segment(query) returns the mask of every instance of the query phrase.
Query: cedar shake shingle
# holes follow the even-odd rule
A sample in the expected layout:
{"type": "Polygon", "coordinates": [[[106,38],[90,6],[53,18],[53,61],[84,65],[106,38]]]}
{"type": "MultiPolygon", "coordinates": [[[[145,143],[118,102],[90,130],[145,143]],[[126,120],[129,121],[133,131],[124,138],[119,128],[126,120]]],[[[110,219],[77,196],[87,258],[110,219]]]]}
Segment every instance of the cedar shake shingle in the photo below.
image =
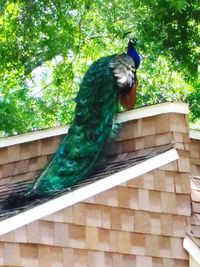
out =
{"type": "MultiPolygon", "coordinates": [[[[99,233],[98,228],[94,227],[86,227],[85,232],[85,237],[83,232],[82,232],[84,228],[82,229],[81,234],[80,232],[82,238],[81,238],[84,243],[85,241],[85,248],[92,250],[94,249],[95,250],[100,250],[99,237],[99,233]]],[[[78,234],[77,237],[78,238],[80,238],[78,234]]]]}
{"type": "Polygon", "coordinates": [[[182,245],[182,239],[178,238],[171,237],[170,240],[171,254],[172,258],[177,259],[188,259],[188,254],[184,249],[182,245]]]}
{"type": "Polygon", "coordinates": [[[32,141],[34,142],[20,144],[20,152],[21,160],[28,159],[40,156],[41,154],[41,141],[39,140],[35,141],[32,141]]]}
{"type": "Polygon", "coordinates": [[[98,229],[98,233],[99,249],[101,251],[110,251],[110,243],[109,245],[110,238],[109,236],[110,234],[108,229],[104,229],[100,228],[98,229]]]}
{"type": "Polygon", "coordinates": [[[40,243],[40,238],[41,238],[40,234],[40,230],[39,225],[40,225],[40,221],[36,221],[32,223],[26,225],[27,231],[27,239],[28,243],[40,243]]]}
{"type": "Polygon", "coordinates": [[[163,134],[156,134],[154,137],[155,141],[155,145],[158,146],[165,145],[171,143],[173,139],[172,138],[172,133],[165,133],[163,134]]]}
{"type": "Polygon", "coordinates": [[[149,196],[150,206],[150,210],[154,211],[155,212],[161,212],[161,197],[160,192],[154,191],[149,191],[149,196]]]}
{"type": "Polygon", "coordinates": [[[191,216],[191,206],[190,199],[191,199],[190,195],[186,194],[177,194],[177,214],[180,215],[191,216]]]}
{"type": "Polygon", "coordinates": [[[169,118],[169,122],[170,130],[175,132],[188,133],[189,129],[188,128],[187,121],[184,115],[178,114],[170,114],[169,118]]]}
{"type": "MultiPolygon", "coordinates": [[[[133,251],[134,247],[132,243],[133,239],[131,234],[128,232],[120,232],[122,231],[118,232],[118,252],[121,253],[125,254],[129,254],[133,253],[134,255],[133,251]]],[[[139,240],[135,241],[137,240],[134,241],[136,242],[139,240]]]]}
{"type": "Polygon", "coordinates": [[[54,243],[54,224],[53,222],[45,221],[39,221],[40,240],[41,245],[42,244],[46,244],[53,245],[54,243]]]}
{"type": "Polygon", "coordinates": [[[70,243],[69,228],[68,224],[61,223],[57,222],[54,222],[53,225],[53,242],[54,246],[64,247],[68,247],[70,243]]]}
{"type": "Polygon", "coordinates": [[[6,148],[0,148],[0,164],[5,164],[9,163],[8,156],[8,147],[4,147],[6,148]]]}
{"type": "MultiPolygon", "coordinates": [[[[87,251],[81,250],[74,250],[73,253],[74,263],[73,261],[74,266],[87,266],[88,260],[88,256],[87,251]]],[[[101,263],[102,265],[102,262],[101,263]]]]}
{"type": "Polygon", "coordinates": [[[74,249],[70,248],[72,249],[68,248],[64,248],[62,249],[63,261],[63,267],[74,266],[74,249]]]}
{"type": "Polygon", "coordinates": [[[169,120],[169,116],[170,118],[171,114],[161,114],[163,115],[156,116],[155,119],[156,134],[164,133],[168,133],[171,132],[170,129],[169,120]]]}
{"type": "Polygon", "coordinates": [[[21,264],[20,249],[20,245],[16,243],[4,243],[4,260],[3,264],[5,265],[18,266],[21,264]]]}
{"type": "Polygon", "coordinates": [[[121,222],[121,230],[123,231],[127,231],[134,232],[135,226],[135,218],[134,213],[135,215],[134,211],[126,209],[122,209],[124,210],[121,210],[121,216],[120,214],[121,222]]]}
{"type": "Polygon", "coordinates": [[[20,160],[21,158],[20,149],[20,145],[12,145],[14,146],[9,146],[8,149],[8,154],[7,152],[8,161],[6,162],[15,162],[20,160]]]}
{"type": "Polygon", "coordinates": [[[121,211],[122,209],[111,208],[110,211],[110,225],[111,229],[116,230],[120,230],[121,228],[121,211]]]}
{"type": "MultiPolygon", "coordinates": [[[[73,221],[75,224],[79,224],[84,225],[86,224],[86,214],[87,210],[86,209],[86,205],[84,203],[82,204],[83,203],[76,205],[73,207],[73,221]]],[[[90,206],[92,206],[91,204],[90,206]]]]}
{"type": "Polygon", "coordinates": [[[21,264],[23,266],[35,267],[39,267],[38,249],[38,247],[37,245],[29,244],[20,244],[20,248],[21,264]]]}
{"type": "Polygon", "coordinates": [[[150,222],[150,214],[149,212],[139,211],[135,211],[134,220],[134,227],[135,225],[134,230],[138,233],[150,233],[151,226],[149,222],[150,222]]]}
{"type": "Polygon", "coordinates": [[[37,157],[29,159],[28,166],[29,164],[29,172],[41,170],[44,168],[48,161],[47,155],[43,155],[45,156],[37,157]]]}
{"type": "Polygon", "coordinates": [[[175,173],[174,175],[175,187],[176,193],[191,194],[190,181],[188,178],[188,174],[186,173],[175,173]]]}
{"type": "Polygon", "coordinates": [[[161,215],[158,213],[153,213],[153,211],[150,215],[150,232],[149,232],[150,234],[161,235],[161,215]]]}
{"type": "Polygon", "coordinates": [[[52,252],[51,247],[47,246],[41,246],[39,247],[38,256],[39,262],[39,266],[49,266],[53,267],[52,266],[51,256],[50,256],[52,252]]]}
{"type": "Polygon", "coordinates": [[[8,164],[0,165],[0,179],[3,178],[11,176],[15,175],[14,174],[14,164],[12,163],[10,164],[8,164]]]}
{"type": "MultiPolygon", "coordinates": [[[[84,229],[86,228],[82,226],[80,226],[69,224],[68,227],[69,237],[69,241],[70,247],[81,248],[86,248],[86,238],[89,238],[87,234],[90,229],[91,231],[91,228],[84,229]]],[[[66,234],[65,230],[64,232],[63,230],[63,234],[66,234]]],[[[90,238],[89,240],[91,240],[90,238]]]]}
{"type": "Polygon", "coordinates": [[[26,243],[28,242],[27,237],[27,227],[25,226],[23,226],[19,228],[14,231],[13,230],[14,238],[15,242],[18,243],[18,242],[22,243],[26,243]]]}

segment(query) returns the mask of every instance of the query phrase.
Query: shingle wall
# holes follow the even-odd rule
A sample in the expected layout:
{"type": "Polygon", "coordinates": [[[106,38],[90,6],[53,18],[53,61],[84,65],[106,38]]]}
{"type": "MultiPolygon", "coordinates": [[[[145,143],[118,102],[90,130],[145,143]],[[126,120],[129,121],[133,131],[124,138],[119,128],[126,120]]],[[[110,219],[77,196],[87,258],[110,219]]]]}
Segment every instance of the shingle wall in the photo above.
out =
{"type": "MultiPolygon", "coordinates": [[[[178,161],[169,164],[119,186],[37,221],[23,227],[10,233],[0,237],[0,266],[55,267],[59,266],[76,267],[113,267],[117,266],[130,267],[180,267],[189,266],[187,254],[182,245],[188,218],[191,214],[190,201],[190,188],[189,177],[190,169],[189,152],[190,144],[188,134],[187,116],[180,114],[165,114],[124,123],[116,142],[110,145],[107,153],[111,156],[115,154],[168,144],[174,144],[178,151],[180,157],[178,161]]],[[[0,149],[0,183],[12,182],[22,179],[30,179],[46,164],[47,160],[55,150],[62,137],[54,137],[11,147],[0,149]]]]}
{"type": "Polygon", "coordinates": [[[191,162],[191,172],[192,176],[200,176],[200,140],[196,139],[191,139],[191,148],[190,152],[191,162]]]}
{"type": "Polygon", "coordinates": [[[191,148],[190,152],[191,162],[191,181],[192,195],[191,193],[192,199],[192,217],[190,222],[191,224],[188,228],[188,234],[193,237],[196,238],[195,241],[198,245],[199,247],[200,245],[200,195],[200,140],[195,139],[191,139],[191,148]]]}
{"type": "Polygon", "coordinates": [[[14,145],[9,147],[0,148],[0,185],[5,184],[14,183],[18,181],[28,180],[33,178],[37,172],[43,169],[45,165],[51,157],[56,150],[63,136],[57,136],[59,137],[54,137],[21,144],[14,145]]]}

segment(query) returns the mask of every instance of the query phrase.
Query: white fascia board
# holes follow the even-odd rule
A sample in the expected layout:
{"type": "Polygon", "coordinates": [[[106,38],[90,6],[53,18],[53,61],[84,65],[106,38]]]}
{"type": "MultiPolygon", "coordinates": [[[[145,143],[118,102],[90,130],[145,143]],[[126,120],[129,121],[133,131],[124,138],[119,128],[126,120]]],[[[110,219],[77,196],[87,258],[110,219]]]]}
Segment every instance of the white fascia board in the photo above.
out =
{"type": "MultiPolygon", "coordinates": [[[[140,119],[158,115],[162,114],[173,113],[188,114],[189,110],[188,111],[188,106],[187,104],[179,103],[161,103],[163,104],[159,104],[145,107],[131,110],[129,111],[123,112],[116,115],[116,122],[120,123],[128,121],[140,119]]],[[[58,126],[43,130],[33,132],[20,135],[3,138],[0,138],[0,148],[28,142],[34,141],[50,137],[62,135],[67,133],[69,128],[69,125],[64,125],[62,126],[58,126]]]]}
{"type": "Polygon", "coordinates": [[[189,114],[189,108],[187,104],[183,103],[175,103],[165,102],[167,103],[156,104],[158,105],[153,105],[142,108],[140,108],[124,112],[117,115],[117,122],[121,123],[122,122],[144,118],[145,118],[158,115],[171,113],[188,114],[189,114]]]}
{"type": "Polygon", "coordinates": [[[185,237],[183,242],[183,246],[188,252],[195,260],[199,265],[200,263],[200,248],[193,242],[195,241],[191,241],[193,240],[187,236],[188,237],[185,237]]]}
{"type": "Polygon", "coordinates": [[[200,140],[200,130],[191,129],[190,131],[190,135],[189,135],[191,139],[200,140]]]}
{"type": "Polygon", "coordinates": [[[69,128],[69,125],[65,125],[63,126],[58,126],[42,130],[32,132],[14,136],[6,137],[1,137],[0,140],[0,148],[4,147],[13,146],[11,145],[21,144],[23,143],[30,142],[46,138],[56,136],[63,135],[67,133],[69,128]]]}
{"type": "Polygon", "coordinates": [[[4,220],[0,222],[0,235],[10,232],[20,227],[49,215],[82,201],[87,199],[112,188],[123,183],[136,178],[139,176],[162,166],[178,159],[179,157],[176,149],[173,148],[156,156],[152,158],[148,159],[143,162],[121,171],[120,171],[105,178],[97,181],[78,189],[61,196],[55,199],[49,201],[43,204],[37,206],[19,214],[4,220]]]}

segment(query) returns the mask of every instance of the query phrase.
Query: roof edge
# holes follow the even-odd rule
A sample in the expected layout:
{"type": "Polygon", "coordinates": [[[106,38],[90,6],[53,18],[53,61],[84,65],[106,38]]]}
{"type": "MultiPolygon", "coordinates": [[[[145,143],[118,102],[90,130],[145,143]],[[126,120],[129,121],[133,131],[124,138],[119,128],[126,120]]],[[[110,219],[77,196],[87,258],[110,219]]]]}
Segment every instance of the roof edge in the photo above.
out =
{"type": "Polygon", "coordinates": [[[190,129],[190,137],[191,139],[200,140],[200,130],[190,129]]]}
{"type": "Polygon", "coordinates": [[[78,189],[71,192],[58,197],[19,214],[4,220],[0,222],[0,235],[10,232],[18,228],[34,221],[63,209],[87,199],[96,195],[112,188],[118,185],[126,182],[146,173],[162,166],[178,159],[179,157],[177,152],[175,148],[171,148],[171,149],[156,156],[146,160],[145,161],[102,179],[78,189]]]}
{"type": "Polygon", "coordinates": [[[34,141],[51,137],[62,135],[67,133],[69,128],[69,125],[60,125],[62,126],[57,126],[46,129],[35,131],[32,132],[19,135],[7,137],[1,137],[0,140],[0,148],[6,147],[23,143],[34,141]]]}
{"type": "MultiPolygon", "coordinates": [[[[183,103],[175,103],[165,102],[167,103],[163,103],[149,106],[135,109],[117,114],[116,119],[117,122],[120,123],[143,118],[164,114],[171,113],[188,114],[189,112],[188,105],[183,103]]],[[[19,144],[38,140],[51,137],[56,136],[62,135],[67,133],[69,128],[69,125],[63,125],[61,126],[57,126],[50,128],[14,136],[0,138],[0,148],[6,147],[19,144]]]]}
{"type": "Polygon", "coordinates": [[[199,265],[200,263],[200,249],[191,238],[187,236],[188,237],[185,237],[183,242],[183,246],[186,250],[195,260],[199,265]]]}
{"type": "Polygon", "coordinates": [[[142,118],[147,118],[153,116],[164,114],[173,113],[185,114],[189,114],[189,108],[188,104],[182,103],[177,103],[165,102],[167,103],[163,103],[149,106],[136,109],[135,109],[121,113],[120,112],[117,116],[117,122],[119,122],[119,123],[142,118]]]}

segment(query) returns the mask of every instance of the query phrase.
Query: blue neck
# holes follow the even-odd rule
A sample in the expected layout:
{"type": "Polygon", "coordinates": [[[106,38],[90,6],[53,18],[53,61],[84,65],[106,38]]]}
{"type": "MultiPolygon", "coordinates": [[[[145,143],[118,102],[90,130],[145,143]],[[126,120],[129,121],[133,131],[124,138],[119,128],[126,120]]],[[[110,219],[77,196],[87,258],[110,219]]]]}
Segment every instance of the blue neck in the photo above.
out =
{"type": "Polygon", "coordinates": [[[134,48],[130,45],[129,44],[127,54],[132,57],[133,60],[135,64],[135,68],[137,69],[139,67],[140,63],[140,57],[138,53],[135,49],[136,48],[134,48]]]}

